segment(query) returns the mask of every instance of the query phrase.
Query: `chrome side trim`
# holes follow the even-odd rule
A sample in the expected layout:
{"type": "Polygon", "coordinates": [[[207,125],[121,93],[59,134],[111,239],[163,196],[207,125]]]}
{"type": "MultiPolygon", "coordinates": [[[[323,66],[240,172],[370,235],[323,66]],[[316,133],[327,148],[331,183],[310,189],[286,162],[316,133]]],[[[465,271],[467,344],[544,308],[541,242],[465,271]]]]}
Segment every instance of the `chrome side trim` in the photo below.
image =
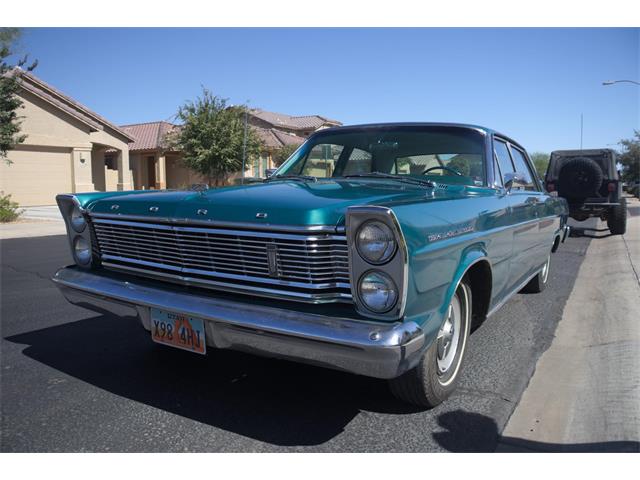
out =
{"type": "Polygon", "coordinates": [[[203,319],[205,323],[207,344],[215,348],[228,348],[268,356],[275,356],[377,378],[387,379],[397,377],[417,364],[430,341],[420,326],[413,322],[376,322],[301,312],[284,308],[268,307],[232,300],[211,297],[173,290],[160,282],[152,283],[138,283],[106,276],[98,271],[85,271],[72,266],[58,270],[52,280],[70,303],[102,313],[107,312],[119,315],[137,315],[145,328],[150,329],[149,307],[181,313],[203,319]]]}
{"type": "Polygon", "coordinates": [[[241,230],[258,230],[272,232],[311,233],[309,232],[326,233],[340,233],[344,232],[344,226],[316,225],[303,226],[270,224],[266,223],[232,222],[227,222],[211,220],[205,220],[186,218],[156,217],[90,212],[91,217],[97,219],[107,219],[155,223],[160,223],[172,225],[178,224],[183,225],[197,225],[210,227],[231,228],[235,228],[241,230]]]}
{"type": "Polygon", "coordinates": [[[486,316],[487,318],[494,314],[527,284],[537,275],[539,274],[543,267],[537,270],[524,281],[517,285],[518,286],[509,293],[497,304],[488,312],[486,316]]]}

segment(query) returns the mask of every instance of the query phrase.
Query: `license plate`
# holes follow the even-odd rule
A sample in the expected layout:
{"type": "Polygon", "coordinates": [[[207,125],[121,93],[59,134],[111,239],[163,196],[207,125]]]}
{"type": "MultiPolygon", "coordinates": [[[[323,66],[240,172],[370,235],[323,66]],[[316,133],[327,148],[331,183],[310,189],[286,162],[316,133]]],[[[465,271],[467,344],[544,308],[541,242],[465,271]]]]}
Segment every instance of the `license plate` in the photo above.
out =
{"type": "Polygon", "coordinates": [[[205,332],[203,319],[191,317],[187,315],[151,308],[151,330],[152,338],[155,342],[202,354],[206,354],[205,332]]]}

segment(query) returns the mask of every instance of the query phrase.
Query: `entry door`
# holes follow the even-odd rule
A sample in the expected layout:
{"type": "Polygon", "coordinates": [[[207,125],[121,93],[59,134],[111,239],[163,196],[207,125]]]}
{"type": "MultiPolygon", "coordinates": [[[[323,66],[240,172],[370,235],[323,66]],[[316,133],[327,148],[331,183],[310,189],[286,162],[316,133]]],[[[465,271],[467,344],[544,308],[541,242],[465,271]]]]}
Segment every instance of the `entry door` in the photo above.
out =
{"type": "Polygon", "coordinates": [[[155,165],[155,156],[150,156],[146,158],[147,164],[147,173],[148,183],[147,188],[151,189],[155,189],[156,184],[155,165]]]}

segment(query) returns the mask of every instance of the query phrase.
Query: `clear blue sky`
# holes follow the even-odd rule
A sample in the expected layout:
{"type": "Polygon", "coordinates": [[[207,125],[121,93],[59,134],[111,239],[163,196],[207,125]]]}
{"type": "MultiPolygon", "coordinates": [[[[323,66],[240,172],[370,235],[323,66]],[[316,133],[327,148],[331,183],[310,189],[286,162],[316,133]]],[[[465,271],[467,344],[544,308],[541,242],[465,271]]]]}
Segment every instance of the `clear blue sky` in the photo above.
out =
{"type": "Polygon", "coordinates": [[[35,74],[117,124],[125,124],[170,119],[180,104],[199,95],[201,84],[234,103],[250,102],[252,106],[290,114],[320,114],[349,124],[385,121],[445,121],[481,124],[513,136],[532,152],[580,147],[580,113],[584,114],[584,148],[605,146],[631,136],[640,123],[640,87],[629,84],[602,87],[601,82],[608,79],[640,79],[640,29],[143,29],[26,29],[21,49],[40,61],[35,74]]]}

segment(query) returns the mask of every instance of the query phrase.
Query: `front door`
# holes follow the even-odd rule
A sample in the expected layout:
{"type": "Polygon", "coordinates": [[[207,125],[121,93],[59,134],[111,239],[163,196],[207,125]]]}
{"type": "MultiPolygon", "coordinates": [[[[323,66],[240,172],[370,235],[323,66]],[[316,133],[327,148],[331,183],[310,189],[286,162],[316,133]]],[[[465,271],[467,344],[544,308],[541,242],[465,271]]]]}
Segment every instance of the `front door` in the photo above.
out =
{"type": "Polygon", "coordinates": [[[155,161],[155,156],[149,156],[146,158],[147,168],[147,189],[155,189],[156,185],[155,161]]]}

